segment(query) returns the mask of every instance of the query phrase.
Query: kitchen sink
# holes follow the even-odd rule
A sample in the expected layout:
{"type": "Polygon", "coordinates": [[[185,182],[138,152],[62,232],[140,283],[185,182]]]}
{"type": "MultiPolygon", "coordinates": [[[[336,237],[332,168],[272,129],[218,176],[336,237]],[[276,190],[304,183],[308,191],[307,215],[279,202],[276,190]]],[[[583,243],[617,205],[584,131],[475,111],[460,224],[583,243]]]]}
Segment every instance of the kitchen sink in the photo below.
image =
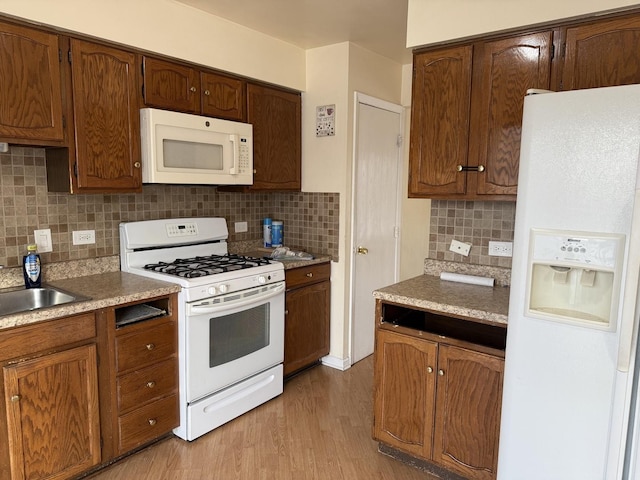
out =
{"type": "Polygon", "coordinates": [[[20,289],[9,289],[0,291],[0,316],[36,310],[59,305],[89,300],[90,298],[49,286],[43,286],[42,288],[20,289]]]}

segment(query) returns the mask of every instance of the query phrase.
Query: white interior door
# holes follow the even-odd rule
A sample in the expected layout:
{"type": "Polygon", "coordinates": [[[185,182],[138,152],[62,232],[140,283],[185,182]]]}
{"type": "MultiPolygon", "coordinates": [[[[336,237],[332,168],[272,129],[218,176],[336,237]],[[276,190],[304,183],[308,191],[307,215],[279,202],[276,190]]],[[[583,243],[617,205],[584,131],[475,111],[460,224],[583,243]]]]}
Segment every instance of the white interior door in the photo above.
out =
{"type": "Polygon", "coordinates": [[[375,306],[372,290],[397,282],[399,266],[399,222],[400,190],[399,185],[401,158],[402,107],[358,94],[356,100],[356,133],[353,189],[354,193],[353,202],[352,288],[351,292],[352,324],[351,360],[353,364],[373,353],[375,324],[374,314],[375,306]]]}

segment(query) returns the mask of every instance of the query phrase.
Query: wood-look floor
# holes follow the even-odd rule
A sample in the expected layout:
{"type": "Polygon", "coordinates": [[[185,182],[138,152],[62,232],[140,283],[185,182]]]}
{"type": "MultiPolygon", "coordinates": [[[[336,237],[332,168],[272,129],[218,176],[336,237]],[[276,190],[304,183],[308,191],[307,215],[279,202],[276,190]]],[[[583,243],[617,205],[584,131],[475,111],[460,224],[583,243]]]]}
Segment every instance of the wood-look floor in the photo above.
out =
{"type": "Polygon", "coordinates": [[[377,452],[377,442],[371,439],[373,372],[373,360],[371,355],[344,372],[322,366],[314,367],[286,382],[283,394],[192,442],[188,442],[172,437],[135,454],[91,476],[90,480],[158,480],[162,479],[189,480],[307,480],[374,479],[433,480],[437,478],[377,452]]]}

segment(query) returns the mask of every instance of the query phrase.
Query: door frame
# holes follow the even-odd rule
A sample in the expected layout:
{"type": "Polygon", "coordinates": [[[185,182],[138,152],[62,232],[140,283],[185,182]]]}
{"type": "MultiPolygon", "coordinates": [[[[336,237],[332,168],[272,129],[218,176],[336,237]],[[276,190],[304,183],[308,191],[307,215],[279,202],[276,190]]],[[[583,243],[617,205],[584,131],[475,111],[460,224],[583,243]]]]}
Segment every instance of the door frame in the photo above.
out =
{"type": "Polygon", "coordinates": [[[354,296],[356,276],[355,266],[356,252],[355,238],[356,212],[356,177],[358,158],[358,149],[359,105],[362,104],[399,114],[399,132],[401,143],[398,149],[397,168],[396,224],[394,272],[394,282],[398,281],[400,268],[401,222],[402,197],[403,193],[402,185],[403,161],[405,134],[405,110],[402,106],[355,91],[354,93],[353,134],[351,177],[350,224],[348,244],[350,251],[350,259],[349,264],[350,278],[348,288],[348,309],[349,315],[348,322],[349,326],[348,339],[348,365],[352,366],[354,333],[354,313],[355,305],[354,296]]]}

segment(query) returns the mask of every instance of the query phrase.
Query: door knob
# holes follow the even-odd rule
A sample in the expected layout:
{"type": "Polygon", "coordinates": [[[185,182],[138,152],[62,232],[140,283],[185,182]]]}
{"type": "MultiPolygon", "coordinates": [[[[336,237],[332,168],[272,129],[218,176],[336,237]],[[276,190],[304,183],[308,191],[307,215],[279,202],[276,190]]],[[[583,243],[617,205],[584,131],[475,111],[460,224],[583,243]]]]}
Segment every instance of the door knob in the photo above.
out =
{"type": "Polygon", "coordinates": [[[367,248],[362,246],[358,246],[357,249],[357,254],[363,255],[367,255],[368,254],[368,250],[367,248]]]}

